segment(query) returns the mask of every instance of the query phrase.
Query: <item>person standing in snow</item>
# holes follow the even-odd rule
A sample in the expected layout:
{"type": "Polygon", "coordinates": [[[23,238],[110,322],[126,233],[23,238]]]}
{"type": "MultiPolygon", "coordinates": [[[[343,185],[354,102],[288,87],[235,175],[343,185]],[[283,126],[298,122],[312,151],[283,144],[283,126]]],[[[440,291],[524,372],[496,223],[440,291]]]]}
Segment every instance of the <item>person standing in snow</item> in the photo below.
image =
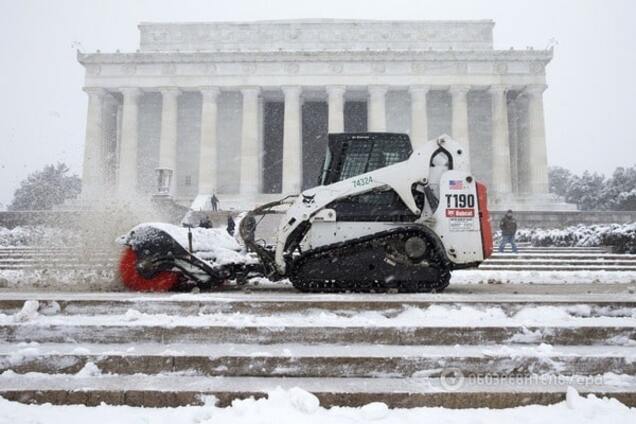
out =
{"type": "Polygon", "coordinates": [[[227,232],[228,232],[230,236],[234,236],[235,228],[235,223],[231,215],[229,214],[228,213],[227,220],[227,232]]]}
{"type": "Polygon", "coordinates": [[[216,212],[218,208],[219,202],[219,200],[214,193],[212,196],[210,200],[212,208],[212,211],[216,212]]]}
{"type": "Polygon", "coordinates": [[[517,254],[517,247],[515,241],[515,236],[517,229],[517,223],[513,215],[513,210],[508,210],[504,216],[500,223],[500,227],[502,234],[502,238],[499,247],[499,252],[502,253],[506,245],[510,243],[512,247],[512,251],[517,254]]]}

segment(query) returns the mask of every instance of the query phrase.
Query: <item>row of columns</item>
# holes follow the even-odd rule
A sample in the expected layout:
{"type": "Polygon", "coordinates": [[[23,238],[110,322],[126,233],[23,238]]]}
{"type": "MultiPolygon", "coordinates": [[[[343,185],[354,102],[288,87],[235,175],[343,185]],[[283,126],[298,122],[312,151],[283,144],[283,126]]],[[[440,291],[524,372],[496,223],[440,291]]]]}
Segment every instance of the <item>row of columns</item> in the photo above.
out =
{"type": "MultiPolygon", "coordinates": [[[[242,107],[240,191],[243,195],[260,193],[262,176],[262,149],[260,136],[259,111],[260,87],[246,87],[241,89],[243,101],[242,107]]],[[[282,87],[285,101],[283,139],[282,189],[284,193],[298,193],[302,186],[301,86],[282,87]]],[[[547,179],[547,164],[542,94],[545,86],[528,86],[524,92],[528,97],[527,134],[529,170],[527,191],[531,193],[546,193],[548,188],[547,179]]],[[[136,186],[139,100],[142,91],[137,88],[121,88],[123,98],[117,192],[124,197],[133,195],[136,186]]],[[[489,88],[492,96],[492,141],[493,191],[499,193],[511,193],[512,185],[506,86],[496,85],[489,88]]],[[[202,96],[199,178],[199,194],[215,193],[218,186],[216,166],[218,153],[217,143],[218,87],[205,87],[200,89],[202,96]]],[[[176,167],[177,153],[177,119],[179,88],[162,88],[162,109],[158,177],[158,192],[173,195],[175,183],[173,175],[176,167]]],[[[89,99],[83,176],[85,187],[100,187],[99,179],[104,172],[102,121],[104,97],[108,92],[100,88],[87,88],[89,99]]],[[[452,110],[451,135],[464,146],[465,153],[469,155],[468,109],[467,95],[471,87],[466,84],[450,87],[452,110]]],[[[411,97],[411,139],[415,148],[428,140],[427,96],[431,86],[413,86],[408,89],[411,97]]],[[[369,86],[368,129],[371,133],[386,131],[386,104],[387,86],[369,86]]],[[[328,101],[328,132],[333,133],[344,132],[344,106],[346,87],[330,85],[327,89],[328,101]]],[[[84,193],[91,196],[90,188],[84,193]]]]}

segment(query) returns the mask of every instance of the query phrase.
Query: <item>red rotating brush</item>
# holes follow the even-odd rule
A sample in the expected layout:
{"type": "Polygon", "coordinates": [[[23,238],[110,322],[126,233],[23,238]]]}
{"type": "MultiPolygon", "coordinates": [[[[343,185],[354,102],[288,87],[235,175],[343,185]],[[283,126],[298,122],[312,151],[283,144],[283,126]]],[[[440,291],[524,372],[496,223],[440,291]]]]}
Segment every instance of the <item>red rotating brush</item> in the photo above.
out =
{"type": "Polygon", "coordinates": [[[126,247],[121,258],[119,266],[119,272],[124,285],[130,289],[136,291],[152,291],[159,292],[168,291],[175,287],[178,281],[178,273],[169,271],[163,271],[159,272],[153,277],[149,279],[142,276],[138,271],[136,267],[137,261],[137,254],[131,247],[126,247]]]}

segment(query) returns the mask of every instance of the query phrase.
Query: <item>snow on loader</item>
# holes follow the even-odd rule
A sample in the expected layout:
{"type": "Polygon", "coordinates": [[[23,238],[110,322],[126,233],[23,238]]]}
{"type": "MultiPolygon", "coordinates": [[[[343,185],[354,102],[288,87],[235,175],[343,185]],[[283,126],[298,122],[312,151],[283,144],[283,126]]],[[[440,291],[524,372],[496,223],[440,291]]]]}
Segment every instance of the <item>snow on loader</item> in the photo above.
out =
{"type": "Polygon", "coordinates": [[[231,280],[242,282],[258,275],[274,281],[288,278],[295,288],[304,292],[421,292],[440,291],[448,286],[452,269],[476,267],[492,253],[492,239],[488,213],[486,187],[472,177],[468,158],[459,143],[447,136],[430,141],[413,151],[409,138],[405,134],[377,133],[349,134],[329,134],[327,152],[318,186],[259,207],[242,215],[236,237],[223,229],[184,228],[167,224],[140,224],[118,240],[125,247],[120,266],[121,281],[133,290],[162,291],[195,285],[204,288],[216,288],[231,280]],[[282,214],[274,245],[269,245],[255,237],[256,225],[265,214],[282,214]]]}

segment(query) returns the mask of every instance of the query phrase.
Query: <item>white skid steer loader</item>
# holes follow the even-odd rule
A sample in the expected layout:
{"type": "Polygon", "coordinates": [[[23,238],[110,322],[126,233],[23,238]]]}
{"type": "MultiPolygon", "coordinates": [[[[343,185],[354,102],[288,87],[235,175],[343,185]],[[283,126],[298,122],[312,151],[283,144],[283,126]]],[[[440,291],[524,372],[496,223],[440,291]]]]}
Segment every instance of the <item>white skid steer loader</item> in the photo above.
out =
{"type": "Polygon", "coordinates": [[[229,280],[243,281],[252,276],[263,276],[275,281],[288,278],[296,289],[306,292],[417,292],[440,291],[448,286],[452,269],[476,267],[492,253],[492,238],[488,215],[486,187],[473,178],[467,156],[458,142],[444,135],[413,150],[408,135],[387,133],[345,134],[329,134],[327,154],[318,186],[249,211],[239,223],[238,241],[219,230],[189,229],[161,224],[141,224],[119,239],[126,247],[120,266],[122,280],[130,288],[144,290],[164,290],[195,284],[203,288],[217,287],[229,280]],[[255,240],[257,217],[273,213],[282,214],[275,242],[269,245],[255,240]]]}

